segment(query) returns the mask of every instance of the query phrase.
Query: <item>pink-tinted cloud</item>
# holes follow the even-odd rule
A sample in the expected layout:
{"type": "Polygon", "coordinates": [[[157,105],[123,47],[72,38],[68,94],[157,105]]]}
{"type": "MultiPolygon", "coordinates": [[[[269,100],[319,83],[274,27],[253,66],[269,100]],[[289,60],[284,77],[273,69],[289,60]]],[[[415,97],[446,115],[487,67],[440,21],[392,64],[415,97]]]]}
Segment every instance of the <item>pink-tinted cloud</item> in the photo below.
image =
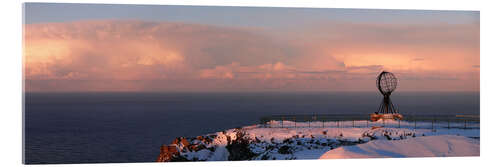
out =
{"type": "Polygon", "coordinates": [[[394,71],[401,79],[401,90],[479,90],[479,30],[477,25],[423,25],[325,24],[277,33],[270,31],[241,28],[167,22],[121,21],[104,21],[83,21],[63,23],[30,24],[25,26],[25,73],[26,91],[181,91],[298,90],[372,90],[375,76],[382,70],[394,71]]]}

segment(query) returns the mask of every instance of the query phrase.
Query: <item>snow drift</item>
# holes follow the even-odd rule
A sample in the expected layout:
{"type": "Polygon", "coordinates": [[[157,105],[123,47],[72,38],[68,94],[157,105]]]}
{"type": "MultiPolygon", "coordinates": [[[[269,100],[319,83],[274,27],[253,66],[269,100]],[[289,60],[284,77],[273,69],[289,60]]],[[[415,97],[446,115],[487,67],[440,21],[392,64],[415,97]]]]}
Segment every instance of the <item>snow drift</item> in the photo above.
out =
{"type": "Polygon", "coordinates": [[[430,136],[411,138],[404,140],[393,141],[387,140],[379,140],[357,145],[340,147],[329,151],[321,156],[320,159],[331,159],[354,158],[385,158],[392,157],[396,158],[413,157],[443,157],[466,156],[479,156],[480,152],[480,145],[478,140],[462,136],[450,135],[442,135],[438,136],[430,136]]]}

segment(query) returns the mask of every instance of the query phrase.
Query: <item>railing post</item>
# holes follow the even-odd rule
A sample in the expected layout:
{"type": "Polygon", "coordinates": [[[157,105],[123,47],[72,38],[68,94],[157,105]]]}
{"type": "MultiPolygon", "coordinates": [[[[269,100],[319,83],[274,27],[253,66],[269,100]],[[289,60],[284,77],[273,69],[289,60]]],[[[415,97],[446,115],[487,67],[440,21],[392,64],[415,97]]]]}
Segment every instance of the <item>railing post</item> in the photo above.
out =
{"type": "Polygon", "coordinates": [[[431,126],[432,126],[431,129],[432,130],[434,130],[434,120],[435,122],[434,118],[433,118],[431,126]]]}
{"type": "Polygon", "coordinates": [[[294,125],[296,129],[297,127],[297,121],[295,116],[294,118],[294,125]]]}
{"type": "Polygon", "coordinates": [[[414,119],[414,129],[416,129],[416,125],[417,125],[416,119],[414,119]]]}
{"type": "Polygon", "coordinates": [[[400,119],[398,119],[398,128],[400,128],[400,119]]]}
{"type": "Polygon", "coordinates": [[[467,120],[464,120],[464,129],[467,129],[467,120]]]}
{"type": "Polygon", "coordinates": [[[450,129],[450,121],[451,120],[447,119],[448,125],[448,129],[450,129]]]}
{"type": "Polygon", "coordinates": [[[352,123],[353,129],[355,127],[355,123],[353,119],[352,123]]]}
{"type": "Polygon", "coordinates": [[[366,120],[366,125],[367,129],[369,126],[369,122],[370,121],[366,120]]]}
{"type": "Polygon", "coordinates": [[[271,119],[270,119],[266,121],[270,122],[269,123],[268,125],[266,122],[266,127],[269,128],[271,128],[271,124],[270,123],[271,119]]]}
{"type": "Polygon", "coordinates": [[[283,119],[285,118],[281,117],[281,128],[283,128],[283,119]]]}

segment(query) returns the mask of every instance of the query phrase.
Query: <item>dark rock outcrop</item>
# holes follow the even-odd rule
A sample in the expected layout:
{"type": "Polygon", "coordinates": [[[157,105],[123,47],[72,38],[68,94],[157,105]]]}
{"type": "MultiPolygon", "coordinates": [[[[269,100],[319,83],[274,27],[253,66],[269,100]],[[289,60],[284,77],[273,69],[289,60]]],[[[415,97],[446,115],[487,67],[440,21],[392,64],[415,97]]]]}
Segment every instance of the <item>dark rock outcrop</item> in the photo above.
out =
{"type": "Polygon", "coordinates": [[[232,141],[229,136],[228,139],[228,144],[226,147],[227,151],[228,149],[229,155],[228,160],[249,160],[253,157],[257,155],[251,151],[250,148],[250,141],[245,132],[241,130],[237,130],[236,134],[236,138],[232,141]]]}
{"type": "Polygon", "coordinates": [[[161,149],[160,154],[157,159],[156,161],[159,162],[167,162],[172,161],[181,155],[178,149],[176,144],[171,144],[169,145],[162,145],[160,151],[161,149]]]}

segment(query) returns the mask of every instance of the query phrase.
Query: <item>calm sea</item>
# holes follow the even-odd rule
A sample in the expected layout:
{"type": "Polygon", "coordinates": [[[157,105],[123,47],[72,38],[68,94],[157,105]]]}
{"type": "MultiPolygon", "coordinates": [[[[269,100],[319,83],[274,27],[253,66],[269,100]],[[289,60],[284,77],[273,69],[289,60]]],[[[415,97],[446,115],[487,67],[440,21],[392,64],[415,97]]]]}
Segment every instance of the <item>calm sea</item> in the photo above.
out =
{"type": "MultiPolygon", "coordinates": [[[[350,92],[304,93],[299,93],[25,93],[25,162],[29,164],[50,163],[108,163],[131,162],[148,162],[155,161],[161,145],[170,143],[176,136],[196,136],[242,126],[258,123],[260,117],[278,114],[368,114],[374,112],[383,98],[378,92],[350,92]]],[[[458,93],[442,92],[438,93],[422,92],[395,92],[392,96],[393,104],[398,105],[401,114],[479,114],[479,92],[462,92],[458,93]]]]}

